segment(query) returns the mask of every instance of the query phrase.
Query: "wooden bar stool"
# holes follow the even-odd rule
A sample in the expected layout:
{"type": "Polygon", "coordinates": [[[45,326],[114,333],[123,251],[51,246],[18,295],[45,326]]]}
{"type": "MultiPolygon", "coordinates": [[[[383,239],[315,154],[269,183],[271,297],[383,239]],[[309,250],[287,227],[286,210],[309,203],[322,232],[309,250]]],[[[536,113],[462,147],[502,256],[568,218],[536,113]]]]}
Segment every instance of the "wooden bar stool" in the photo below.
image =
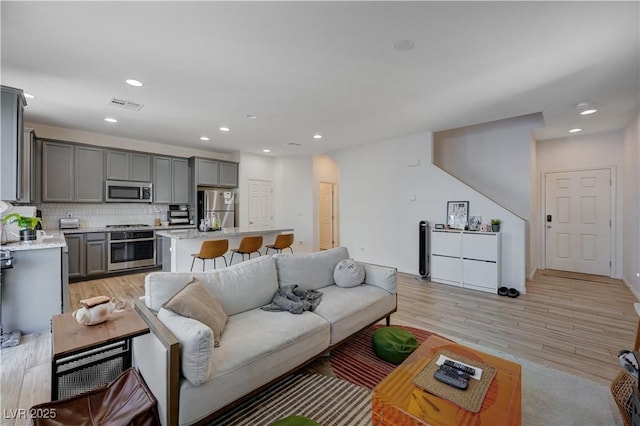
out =
{"type": "Polygon", "coordinates": [[[292,245],[294,241],[294,236],[293,232],[288,234],[278,234],[273,244],[269,245],[266,245],[266,253],[267,255],[270,248],[276,250],[279,254],[284,249],[289,248],[293,254],[292,245]]]}
{"type": "Polygon", "coordinates": [[[224,255],[228,250],[229,242],[226,238],[222,240],[209,240],[203,241],[201,245],[200,252],[195,254],[191,254],[193,257],[191,268],[191,272],[193,269],[194,263],[196,259],[201,259],[203,263],[202,268],[203,272],[205,269],[205,259],[213,259],[214,263],[214,270],[216,267],[216,258],[220,257],[224,258],[225,266],[228,266],[226,259],[224,255]]]}
{"type": "Polygon", "coordinates": [[[257,252],[260,256],[262,254],[259,250],[262,245],[263,241],[263,236],[247,236],[243,237],[238,248],[236,249],[232,249],[232,254],[231,259],[229,263],[232,264],[234,254],[238,253],[242,255],[242,261],[244,261],[244,255],[247,254],[249,255],[249,260],[251,257],[251,253],[257,252]]]}

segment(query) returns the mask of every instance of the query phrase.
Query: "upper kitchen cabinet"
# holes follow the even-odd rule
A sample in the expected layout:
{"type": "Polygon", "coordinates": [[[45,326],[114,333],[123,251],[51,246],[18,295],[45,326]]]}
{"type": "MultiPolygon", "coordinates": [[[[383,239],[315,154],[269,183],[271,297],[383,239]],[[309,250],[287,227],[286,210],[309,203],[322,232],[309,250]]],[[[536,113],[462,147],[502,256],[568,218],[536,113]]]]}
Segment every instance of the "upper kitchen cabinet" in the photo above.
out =
{"type": "Polygon", "coordinates": [[[104,190],[103,182],[104,170],[103,150],[99,148],[49,141],[43,141],[42,146],[42,201],[47,202],[102,202],[104,190]]]}
{"type": "Polygon", "coordinates": [[[165,203],[188,204],[189,200],[189,166],[188,159],[167,157],[154,156],[154,176],[153,187],[154,195],[153,199],[154,203],[165,203]]]}
{"type": "Polygon", "coordinates": [[[0,102],[1,106],[0,155],[0,164],[2,172],[2,179],[0,185],[0,199],[12,201],[20,201],[23,196],[23,176],[25,164],[24,156],[23,129],[23,112],[26,102],[22,90],[5,86],[1,86],[0,102]]]}
{"type": "Polygon", "coordinates": [[[193,157],[193,162],[195,169],[195,173],[194,173],[196,186],[201,186],[224,187],[234,188],[238,186],[238,163],[216,160],[193,157]]]}
{"type": "Polygon", "coordinates": [[[225,187],[234,188],[238,187],[238,163],[221,161],[219,171],[219,187],[225,187]]]}
{"type": "Polygon", "coordinates": [[[147,182],[151,182],[151,156],[147,154],[143,154],[123,151],[106,150],[106,179],[127,180],[147,182]]]}

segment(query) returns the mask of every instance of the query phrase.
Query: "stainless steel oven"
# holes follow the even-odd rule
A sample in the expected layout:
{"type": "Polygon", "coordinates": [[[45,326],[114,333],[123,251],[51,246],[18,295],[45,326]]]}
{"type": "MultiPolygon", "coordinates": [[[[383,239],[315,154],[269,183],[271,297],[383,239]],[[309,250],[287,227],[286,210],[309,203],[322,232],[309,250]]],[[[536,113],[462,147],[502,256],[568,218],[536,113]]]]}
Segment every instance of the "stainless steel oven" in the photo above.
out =
{"type": "Polygon", "coordinates": [[[114,271],[132,268],[148,266],[154,266],[156,257],[156,240],[154,231],[113,231],[109,232],[108,245],[108,271],[114,271]]]}

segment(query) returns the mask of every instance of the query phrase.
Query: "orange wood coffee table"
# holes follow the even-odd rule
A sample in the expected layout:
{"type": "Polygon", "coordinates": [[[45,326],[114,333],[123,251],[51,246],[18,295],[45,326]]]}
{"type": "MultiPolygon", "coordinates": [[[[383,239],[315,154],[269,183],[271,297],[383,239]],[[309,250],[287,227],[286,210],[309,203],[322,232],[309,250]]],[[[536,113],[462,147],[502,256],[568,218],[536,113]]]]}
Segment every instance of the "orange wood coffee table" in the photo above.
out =
{"type": "Polygon", "coordinates": [[[472,349],[434,335],[427,338],[419,348],[413,353],[374,389],[372,400],[372,424],[388,426],[438,425],[465,426],[513,426],[521,425],[521,368],[519,364],[472,349]],[[475,413],[466,410],[449,401],[427,392],[413,384],[412,380],[428,363],[439,349],[446,349],[472,359],[476,359],[496,368],[497,372],[479,412],[475,413]]]}

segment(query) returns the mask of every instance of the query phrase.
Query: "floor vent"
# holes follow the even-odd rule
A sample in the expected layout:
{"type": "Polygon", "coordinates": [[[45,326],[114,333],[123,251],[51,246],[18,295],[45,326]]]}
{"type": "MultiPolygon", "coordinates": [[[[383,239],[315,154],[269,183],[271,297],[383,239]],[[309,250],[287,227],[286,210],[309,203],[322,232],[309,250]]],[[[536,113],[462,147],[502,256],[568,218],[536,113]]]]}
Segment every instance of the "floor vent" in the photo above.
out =
{"type": "Polygon", "coordinates": [[[143,104],[136,103],[131,101],[115,98],[111,98],[110,103],[111,105],[130,110],[135,111],[139,111],[143,106],[143,104]]]}

